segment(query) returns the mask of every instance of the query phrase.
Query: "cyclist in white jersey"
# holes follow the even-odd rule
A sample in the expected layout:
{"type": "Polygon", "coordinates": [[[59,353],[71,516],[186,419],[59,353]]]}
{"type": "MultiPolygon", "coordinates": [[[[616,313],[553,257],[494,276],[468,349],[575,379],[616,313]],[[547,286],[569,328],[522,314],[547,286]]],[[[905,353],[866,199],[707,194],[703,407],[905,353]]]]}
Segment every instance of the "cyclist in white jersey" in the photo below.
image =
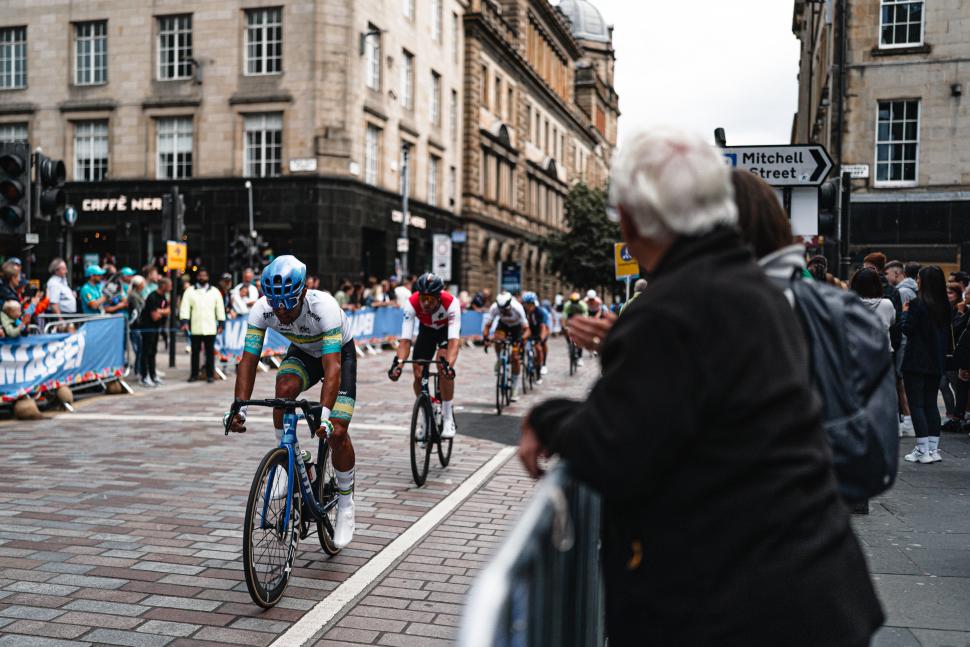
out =
{"type": "Polygon", "coordinates": [[[513,350],[511,357],[513,378],[511,388],[511,398],[515,398],[515,390],[521,370],[521,361],[520,354],[517,350],[517,345],[530,337],[531,333],[526,313],[522,305],[508,292],[500,293],[484,318],[483,325],[483,340],[487,348],[490,340],[493,336],[500,341],[506,341],[513,344],[513,350]]]}
{"type": "MultiPolygon", "coordinates": [[[[353,493],[355,456],[348,429],[354,411],[356,394],[356,352],[346,316],[331,294],[306,288],[306,267],[293,256],[287,255],[276,258],[262,273],[261,284],[264,294],[250,310],[243,354],[237,367],[235,393],[236,400],[251,400],[257,367],[261,353],[266,329],[271,327],[292,342],[276,376],[275,398],[294,399],[322,380],[320,427],[318,433],[321,437],[328,432],[338,492],[337,516],[333,541],[339,549],[350,543],[355,529],[353,493]]],[[[246,411],[244,406],[230,424],[230,431],[245,432],[246,411]]],[[[281,439],[283,432],[283,411],[276,408],[273,415],[277,439],[281,439]]]]}

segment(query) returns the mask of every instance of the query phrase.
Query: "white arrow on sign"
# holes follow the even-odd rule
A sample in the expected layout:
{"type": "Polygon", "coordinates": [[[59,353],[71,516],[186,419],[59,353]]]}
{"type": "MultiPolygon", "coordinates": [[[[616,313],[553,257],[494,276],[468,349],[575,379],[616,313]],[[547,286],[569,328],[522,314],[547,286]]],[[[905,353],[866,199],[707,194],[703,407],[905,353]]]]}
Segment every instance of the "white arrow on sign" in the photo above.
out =
{"type": "Polygon", "coordinates": [[[819,186],[825,181],[833,167],[833,162],[824,147],[817,145],[781,145],[772,146],[727,147],[721,150],[728,163],[735,168],[744,168],[758,175],[769,184],[776,187],[819,186]]]}

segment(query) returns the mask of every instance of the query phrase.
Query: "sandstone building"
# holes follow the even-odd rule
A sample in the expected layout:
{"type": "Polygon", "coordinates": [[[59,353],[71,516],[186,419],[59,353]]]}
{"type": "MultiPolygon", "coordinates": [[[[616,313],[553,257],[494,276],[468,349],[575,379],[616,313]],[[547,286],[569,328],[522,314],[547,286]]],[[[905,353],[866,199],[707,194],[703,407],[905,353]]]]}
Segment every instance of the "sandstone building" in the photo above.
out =
{"type": "Polygon", "coordinates": [[[857,259],[874,248],[885,251],[890,257],[953,266],[970,264],[970,155],[965,143],[970,141],[970,110],[964,95],[970,83],[970,3],[923,0],[834,0],[823,3],[795,0],[793,29],[801,42],[799,109],[793,127],[794,143],[824,143],[838,165],[854,166],[857,178],[853,180],[850,237],[851,254],[857,259]]]}
{"type": "Polygon", "coordinates": [[[473,0],[466,14],[464,168],[462,213],[468,237],[463,260],[467,285],[499,286],[501,268],[518,268],[524,288],[549,293],[555,286],[555,278],[546,273],[546,256],[540,249],[539,240],[564,227],[564,198],[571,185],[578,181],[603,185],[616,139],[618,104],[613,82],[612,30],[587,0],[563,0],[556,9],[545,0],[473,0]]]}
{"type": "Polygon", "coordinates": [[[249,195],[245,183],[251,181],[255,227],[275,248],[299,255],[329,288],[342,277],[387,276],[395,271],[405,161],[410,202],[408,270],[430,269],[431,234],[467,234],[467,244],[454,245],[452,281],[471,291],[493,283],[496,275],[481,264],[500,255],[535,269],[541,259],[524,243],[561,225],[561,196],[576,179],[602,182],[615,139],[617,113],[609,29],[585,0],[563,0],[563,12],[575,12],[573,24],[545,0],[497,3],[492,0],[205,0],[9,0],[0,19],[0,141],[24,140],[67,165],[69,202],[80,212],[77,226],[66,230],[57,222],[34,224],[42,239],[37,251],[40,264],[60,251],[65,236],[73,237],[73,249],[135,266],[163,252],[160,199],[175,184],[185,196],[189,257],[220,271],[228,265],[229,238],[248,229],[249,195]],[[479,190],[482,168],[507,178],[502,189],[479,190]],[[481,102],[481,65],[488,65],[489,89],[501,103],[481,102]],[[479,235],[479,223],[491,223],[488,235],[479,235]],[[486,148],[495,154],[483,167],[486,148]]]}

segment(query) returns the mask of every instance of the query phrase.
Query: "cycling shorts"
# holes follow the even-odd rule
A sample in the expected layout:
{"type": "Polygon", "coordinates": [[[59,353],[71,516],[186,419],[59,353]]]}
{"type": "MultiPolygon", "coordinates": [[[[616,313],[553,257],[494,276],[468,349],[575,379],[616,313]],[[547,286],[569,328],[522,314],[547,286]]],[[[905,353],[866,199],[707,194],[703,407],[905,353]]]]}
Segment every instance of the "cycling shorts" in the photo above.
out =
{"type": "Polygon", "coordinates": [[[417,338],[414,344],[412,355],[412,360],[423,360],[425,361],[433,359],[437,349],[446,347],[448,343],[448,326],[437,329],[420,325],[419,332],[417,338]]]}
{"type": "MultiPolygon", "coordinates": [[[[354,341],[349,341],[341,347],[341,379],[337,399],[331,413],[331,419],[351,421],[355,407],[357,370],[357,356],[354,341]]],[[[296,346],[291,344],[278,371],[278,375],[296,375],[301,381],[301,391],[306,391],[324,379],[323,358],[314,357],[296,346]]]]}
{"type": "Polygon", "coordinates": [[[496,332],[501,332],[506,340],[514,343],[520,341],[523,335],[523,324],[518,324],[509,326],[501,322],[499,322],[496,332]]]}

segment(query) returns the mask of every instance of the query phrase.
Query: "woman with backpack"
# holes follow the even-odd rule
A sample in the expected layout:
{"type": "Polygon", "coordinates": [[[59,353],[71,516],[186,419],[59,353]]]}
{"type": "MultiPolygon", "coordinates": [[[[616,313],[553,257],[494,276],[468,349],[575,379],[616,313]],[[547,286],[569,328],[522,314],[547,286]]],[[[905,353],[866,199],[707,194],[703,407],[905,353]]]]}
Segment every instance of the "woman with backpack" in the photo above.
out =
{"type": "Polygon", "coordinates": [[[918,296],[904,305],[901,320],[902,331],[908,341],[902,364],[903,379],[917,439],[915,448],[903,458],[909,462],[927,464],[942,461],[938,450],[941,419],[937,403],[937,392],[945,370],[945,357],[951,332],[951,310],[947,297],[945,276],[938,266],[928,266],[920,270],[918,277],[918,296]]]}

